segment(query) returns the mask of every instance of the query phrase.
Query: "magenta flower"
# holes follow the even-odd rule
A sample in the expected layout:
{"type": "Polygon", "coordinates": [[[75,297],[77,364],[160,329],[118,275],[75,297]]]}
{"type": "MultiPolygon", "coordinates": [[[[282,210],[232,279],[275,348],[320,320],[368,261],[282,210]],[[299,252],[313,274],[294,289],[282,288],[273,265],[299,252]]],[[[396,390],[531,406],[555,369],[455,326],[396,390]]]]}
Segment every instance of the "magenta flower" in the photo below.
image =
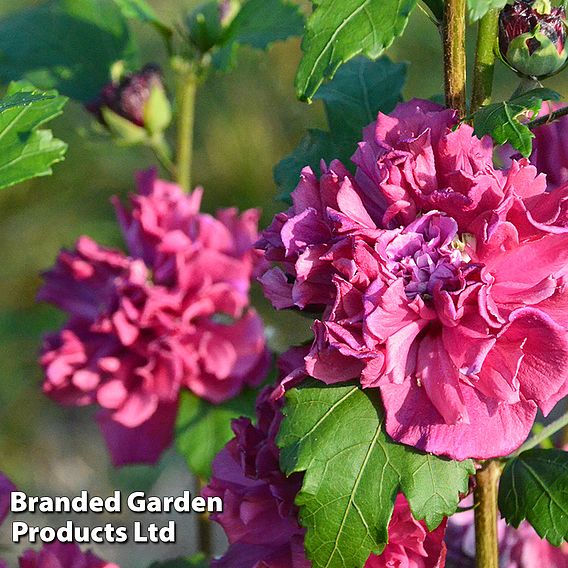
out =
{"type": "Polygon", "coordinates": [[[446,526],[446,520],[435,531],[429,532],[424,523],[413,518],[407,501],[403,494],[399,493],[396,498],[393,514],[389,524],[388,535],[389,541],[381,555],[371,555],[365,564],[365,568],[392,568],[397,567],[418,568],[441,568],[445,567],[446,549],[444,538],[446,526]]]}
{"type": "MultiPolygon", "coordinates": [[[[500,567],[505,568],[568,568],[568,544],[564,543],[559,547],[555,547],[545,540],[541,539],[528,522],[522,522],[518,529],[508,526],[504,520],[500,518],[498,522],[498,530],[500,567]]],[[[448,566],[454,568],[475,568],[475,539],[474,516],[473,511],[466,511],[452,516],[449,520],[446,535],[448,566]]],[[[473,503],[470,497],[462,501],[462,506],[469,506],[473,503]]]]}
{"type": "MultiPolygon", "coordinates": [[[[534,129],[533,149],[529,159],[531,163],[535,165],[539,172],[546,174],[548,191],[559,189],[563,191],[563,187],[568,181],[568,115],[560,119],[534,129]]],[[[544,103],[540,115],[547,114],[564,106],[557,103],[544,103]]]]}
{"type": "Polygon", "coordinates": [[[202,493],[206,496],[220,496],[224,502],[224,511],[210,517],[222,526],[229,540],[230,546],[226,554],[221,558],[213,561],[212,566],[220,568],[308,568],[310,564],[305,557],[303,549],[304,529],[299,526],[297,518],[298,510],[294,503],[294,499],[301,486],[302,475],[294,474],[287,478],[279,468],[279,452],[275,439],[282,419],[281,408],[283,401],[271,401],[272,387],[266,387],[259,396],[256,404],[257,424],[253,425],[249,419],[241,418],[233,421],[232,425],[235,436],[214,459],[212,480],[202,493]]]}
{"type": "MultiPolygon", "coordinates": [[[[281,408],[283,401],[274,401],[272,387],[266,387],[257,398],[257,425],[244,418],[232,421],[235,436],[216,457],[213,466],[213,478],[202,494],[224,498],[224,512],[212,515],[212,519],[222,526],[229,540],[229,549],[221,558],[213,561],[212,566],[220,568],[307,568],[311,565],[304,552],[304,529],[297,523],[298,507],[293,503],[302,483],[302,474],[294,474],[286,478],[280,469],[278,448],[274,442],[282,419],[281,408]]],[[[364,568],[388,568],[392,566],[405,566],[409,568],[439,568],[444,565],[445,551],[444,539],[445,522],[433,532],[428,532],[424,524],[413,519],[406,499],[401,493],[397,497],[389,528],[389,542],[381,556],[369,556],[364,568]]],[[[282,367],[286,369],[290,358],[289,354],[282,367]]]]}
{"type": "Polygon", "coordinates": [[[19,559],[19,568],[120,568],[116,564],[104,561],[89,551],[83,553],[78,545],[73,543],[65,543],[56,542],[46,545],[38,552],[31,550],[26,550],[19,559]]]}
{"type": "Polygon", "coordinates": [[[387,416],[386,429],[395,440],[456,459],[502,456],[517,448],[529,433],[539,406],[545,414],[568,392],[568,298],[564,284],[568,267],[568,238],[562,190],[547,194],[545,180],[526,160],[514,161],[506,172],[493,169],[491,140],[475,138],[469,125],[455,127],[455,115],[428,102],[414,101],[400,105],[391,116],[379,115],[376,125],[370,126],[354,158],[359,167],[353,179],[335,162],[318,183],[307,170],[292,197],[294,205],[287,213],[279,215],[261,242],[268,259],[281,263],[262,277],[266,293],[276,307],[323,305],[322,319],[314,323],[315,340],[301,370],[327,384],[358,378],[364,388],[379,386],[387,416]]]}
{"type": "Polygon", "coordinates": [[[62,330],[46,338],[40,360],[45,372],[44,392],[63,404],[79,405],[96,404],[102,408],[98,420],[116,465],[135,462],[154,462],[171,442],[180,388],[186,388],[215,405],[233,397],[246,386],[257,386],[264,377],[268,363],[262,321],[249,305],[248,290],[259,257],[252,244],[256,238],[257,211],[249,211],[240,216],[232,209],[220,212],[216,218],[199,212],[201,190],[187,196],[176,186],[156,179],[152,170],[139,176],[139,190],[129,211],[116,205],[130,255],[102,247],[85,236],[78,240],[75,250],[61,252],[55,266],[45,274],[45,284],[39,292],[39,299],[52,303],[68,313],[69,319],[62,330]]]}

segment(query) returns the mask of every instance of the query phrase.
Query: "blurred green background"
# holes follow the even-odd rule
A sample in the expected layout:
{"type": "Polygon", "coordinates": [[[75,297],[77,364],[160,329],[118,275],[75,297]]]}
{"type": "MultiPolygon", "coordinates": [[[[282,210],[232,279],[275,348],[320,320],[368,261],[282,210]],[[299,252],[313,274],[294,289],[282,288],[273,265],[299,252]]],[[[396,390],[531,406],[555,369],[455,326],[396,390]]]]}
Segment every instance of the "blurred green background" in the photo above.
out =
{"type": "MultiPolygon", "coordinates": [[[[41,392],[41,374],[36,360],[42,334],[59,326],[63,318],[55,309],[34,303],[42,269],[50,267],[60,247],[72,245],[79,235],[86,234],[106,245],[122,246],[109,198],[116,194],[124,198],[133,188],[133,171],[154,165],[155,160],[148,150],[117,148],[107,139],[94,139],[86,134],[92,121],[79,105],[70,101],[63,115],[50,125],[57,136],[70,144],[66,160],[54,167],[54,175],[1,191],[0,199],[0,468],[31,494],[74,494],[84,488],[103,495],[116,488],[173,492],[191,483],[183,463],[172,450],[157,469],[134,467],[117,472],[112,469],[89,409],[63,408],[45,398],[41,392]]],[[[193,180],[205,188],[204,208],[210,212],[222,206],[262,207],[264,227],[283,205],[275,201],[272,166],[293,149],[307,127],[326,127],[320,103],[309,106],[295,100],[293,80],[300,53],[298,39],[276,45],[268,55],[242,49],[236,70],[227,75],[212,75],[198,93],[193,180]]],[[[422,11],[416,9],[404,37],[388,51],[393,60],[411,62],[405,96],[427,98],[442,93],[441,52],[437,30],[422,11]]],[[[288,314],[276,314],[255,290],[255,301],[269,326],[271,342],[278,351],[309,336],[308,320],[288,314]]],[[[119,562],[123,568],[138,567],[153,559],[174,555],[173,548],[133,549],[125,546],[103,551],[108,559],[119,562]]],[[[133,25],[141,50],[142,62],[166,63],[162,44],[151,28],[133,25]]],[[[165,22],[179,22],[184,12],[195,5],[192,1],[155,0],[152,4],[165,22]]],[[[516,77],[501,65],[497,69],[496,96],[505,97],[516,88],[516,77]]],[[[3,0],[0,6],[0,16],[34,2],[3,0]]],[[[547,85],[565,94],[568,77],[566,73],[547,85]]],[[[186,526],[187,538],[178,539],[183,543],[191,542],[190,525],[186,526]]],[[[8,544],[7,525],[0,537],[2,543],[8,544]]]]}

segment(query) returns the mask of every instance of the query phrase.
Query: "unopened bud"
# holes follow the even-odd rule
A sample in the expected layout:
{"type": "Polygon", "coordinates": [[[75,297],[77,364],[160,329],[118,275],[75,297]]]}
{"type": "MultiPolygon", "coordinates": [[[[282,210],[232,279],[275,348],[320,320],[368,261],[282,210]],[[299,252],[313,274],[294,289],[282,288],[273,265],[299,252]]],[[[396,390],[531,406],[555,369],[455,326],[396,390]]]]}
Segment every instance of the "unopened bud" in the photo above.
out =
{"type": "Polygon", "coordinates": [[[563,7],[552,8],[548,0],[518,0],[511,4],[506,5],[500,14],[499,25],[499,46],[502,59],[521,76],[538,79],[546,78],[559,72],[564,66],[568,58],[568,53],[565,48],[566,38],[566,14],[563,7]]]}
{"type": "Polygon", "coordinates": [[[99,121],[114,133],[128,142],[135,143],[141,141],[148,135],[152,136],[162,133],[167,127],[171,120],[171,107],[164,88],[161,71],[158,66],[149,64],[136,73],[127,74],[103,87],[97,99],[86,105],[87,109],[96,116],[99,121]]]}

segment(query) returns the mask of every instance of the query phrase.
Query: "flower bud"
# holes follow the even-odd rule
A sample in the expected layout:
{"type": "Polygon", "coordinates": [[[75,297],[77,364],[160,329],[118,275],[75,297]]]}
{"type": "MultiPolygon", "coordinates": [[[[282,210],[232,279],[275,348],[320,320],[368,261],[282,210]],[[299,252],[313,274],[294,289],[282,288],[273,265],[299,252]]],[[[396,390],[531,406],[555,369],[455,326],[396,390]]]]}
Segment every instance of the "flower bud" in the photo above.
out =
{"type": "Polygon", "coordinates": [[[521,76],[538,79],[546,78],[559,72],[566,63],[568,56],[565,46],[566,36],[566,14],[563,7],[551,8],[549,0],[518,0],[511,4],[506,5],[500,14],[499,23],[499,44],[501,56],[504,61],[508,65],[521,76]]]}
{"type": "Polygon", "coordinates": [[[187,22],[190,40],[203,54],[222,42],[226,30],[240,10],[240,0],[211,0],[199,6],[189,15],[187,22]]]}
{"type": "Polygon", "coordinates": [[[171,107],[164,88],[161,70],[156,65],[147,64],[139,72],[127,74],[103,87],[97,99],[86,105],[87,110],[96,116],[100,123],[104,125],[126,143],[138,143],[151,136],[159,135],[166,129],[171,120],[171,107]]]}

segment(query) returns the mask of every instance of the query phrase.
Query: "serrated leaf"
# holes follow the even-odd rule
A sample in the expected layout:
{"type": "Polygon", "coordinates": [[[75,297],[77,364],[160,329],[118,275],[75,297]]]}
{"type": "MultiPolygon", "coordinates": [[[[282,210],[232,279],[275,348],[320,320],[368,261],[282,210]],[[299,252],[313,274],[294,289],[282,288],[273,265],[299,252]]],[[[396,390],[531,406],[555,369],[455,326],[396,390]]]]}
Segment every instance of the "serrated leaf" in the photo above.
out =
{"type": "Polygon", "coordinates": [[[467,491],[469,476],[475,471],[471,461],[457,462],[415,451],[408,447],[393,442],[384,432],[384,415],[378,399],[378,391],[364,391],[351,384],[330,386],[314,381],[307,381],[304,385],[289,391],[278,441],[281,451],[281,464],[286,473],[305,471],[303,486],[297,498],[301,522],[307,529],[305,544],[307,553],[314,567],[361,568],[371,553],[380,553],[388,540],[388,526],[398,490],[405,492],[414,516],[425,521],[432,531],[444,517],[455,513],[461,494],[467,491]]]}
{"type": "Polygon", "coordinates": [[[310,101],[324,79],[331,79],[340,66],[361,53],[371,59],[377,59],[397,36],[401,35],[405,28],[410,14],[417,0],[382,0],[378,2],[371,0],[344,0],[338,3],[334,0],[313,0],[314,10],[308,20],[306,32],[302,44],[304,55],[300,63],[296,77],[296,86],[297,94],[300,99],[310,101]]]}
{"type": "Polygon", "coordinates": [[[508,523],[516,527],[525,519],[531,524],[541,538],[546,539],[555,546],[559,546],[564,541],[568,540],[568,452],[555,449],[532,449],[521,454],[507,463],[501,478],[499,490],[499,510],[508,523]]]}
{"type": "Polygon", "coordinates": [[[379,111],[389,113],[401,99],[401,92],[405,82],[407,65],[393,63],[385,57],[373,62],[363,57],[359,57],[350,61],[339,70],[333,79],[319,90],[315,98],[323,101],[331,133],[319,130],[309,130],[304,136],[295,150],[281,161],[274,169],[274,178],[279,191],[278,199],[290,202],[290,194],[297,185],[302,167],[309,166],[318,174],[320,161],[324,160],[328,163],[333,159],[341,159],[347,166],[362,137],[362,129],[375,120],[379,111]]]}
{"type": "Polygon", "coordinates": [[[231,420],[243,416],[252,418],[254,414],[255,399],[257,393],[251,389],[246,389],[241,395],[220,405],[214,405],[188,392],[182,393],[176,426],[176,446],[180,454],[184,456],[190,470],[198,477],[206,480],[210,478],[212,461],[215,456],[233,436],[231,425],[231,420]]]}
{"type": "Polygon", "coordinates": [[[154,9],[144,0],[114,0],[121,10],[125,18],[137,20],[141,22],[150,24],[166,38],[169,38],[173,33],[170,27],[165,24],[157,15],[154,9]]]}
{"type": "Polygon", "coordinates": [[[471,21],[476,21],[482,18],[489,10],[496,9],[500,10],[507,4],[507,0],[468,0],[468,7],[469,17],[471,21]]]}
{"type": "Polygon", "coordinates": [[[42,93],[30,86],[14,82],[8,89],[7,96],[0,104],[0,188],[4,188],[34,177],[51,174],[53,164],[63,159],[67,146],[63,141],[54,138],[50,130],[38,129],[41,125],[61,114],[67,99],[59,95],[54,91],[42,93]]]}
{"type": "Polygon", "coordinates": [[[232,66],[239,46],[246,45],[256,49],[267,49],[272,43],[285,40],[293,36],[302,35],[304,27],[304,20],[298,6],[287,0],[248,0],[242,7],[227,29],[223,37],[223,42],[219,50],[214,54],[213,63],[220,70],[227,70],[232,66]]]}
{"type": "Polygon", "coordinates": [[[123,60],[134,65],[134,48],[125,19],[116,4],[108,0],[52,0],[13,13],[0,21],[0,79],[4,81],[17,80],[25,78],[38,87],[45,89],[55,88],[61,93],[83,102],[93,99],[108,80],[110,67],[118,60],[123,60]]]}
{"type": "MultiPolygon", "coordinates": [[[[401,92],[406,79],[407,63],[395,64],[385,57],[375,61],[371,61],[363,57],[358,57],[339,69],[333,80],[322,86],[314,97],[324,103],[330,129],[335,139],[349,140],[352,144],[362,139],[362,128],[377,119],[378,111],[389,114],[402,99],[401,92]]],[[[350,150],[351,155],[355,149],[355,144],[350,150]]]]}
{"type": "Polygon", "coordinates": [[[538,88],[503,102],[493,104],[483,107],[473,115],[473,123],[477,136],[491,135],[497,144],[503,144],[508,143],[526,157],[530,156],[532,149],[532,139],[534,135],[521,118],[526,118],[527,114],[536,115],[539,111],[544,100],[557,100],[561,98],[559,94],[549,89],[538,88]]]}

